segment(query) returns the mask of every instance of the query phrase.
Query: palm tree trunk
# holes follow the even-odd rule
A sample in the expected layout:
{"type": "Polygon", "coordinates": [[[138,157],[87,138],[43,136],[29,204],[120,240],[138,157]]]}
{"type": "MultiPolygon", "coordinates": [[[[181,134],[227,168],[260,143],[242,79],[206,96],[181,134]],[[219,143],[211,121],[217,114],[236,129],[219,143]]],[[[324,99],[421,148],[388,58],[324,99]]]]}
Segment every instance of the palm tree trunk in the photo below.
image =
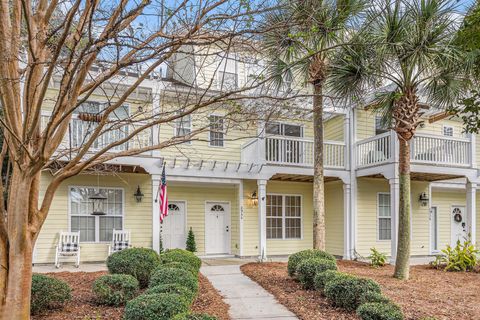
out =
{"type": "Polygon", "coordinates": [[[409,276],[410,241],[410,216],[411,198],[410,175],[410,140],[406,140],[399,135],[399,194],[400,192],[399,207],[398,236],[397,251],[394,275],[395,278],[408,280],[409,276]]]}
{"type": "Polygon", "coordinates": [[[323,153],[323,109],[322,86],[320,82],[314,85],[313,110],[314,140],[314,171],[313,194],[313,247],[316,249],[325,250],[325,210],[324,187],[323,153]]]}

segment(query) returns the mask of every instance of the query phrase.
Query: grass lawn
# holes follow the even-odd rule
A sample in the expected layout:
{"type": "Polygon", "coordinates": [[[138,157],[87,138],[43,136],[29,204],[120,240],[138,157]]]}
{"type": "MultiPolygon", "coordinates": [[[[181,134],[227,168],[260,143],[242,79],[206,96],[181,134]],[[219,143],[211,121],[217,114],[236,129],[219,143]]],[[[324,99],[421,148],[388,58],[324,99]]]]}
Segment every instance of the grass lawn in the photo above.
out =
{"type": "MultiPolygon", "coordinates": [[[[118,307],[111,307],[99,305],[95,302],[95,297],[92,292],[92,285],[95,279],[108,272],[62,272],[60,273],[52,273],[47,275],[66,281],[72,289],[72,300],[61,309],[52,310],[40,315],[32,316],[32,320],[60,320],[69,319],[92,320],[120,320],[123,316],[124,306],[118,307]]],[[[194,313],[206,313],[216,316],[218,319],[225,320],[229,319],[228,312],[229,306],[224,303],[220,295],[203,275],[199,274],[199,293],[191,308],[194,313]]]]}
{"type": "MultiPolygon", "coordinates": [[[[427,266],[412,266],[411,271],[411,278],[407,281],[402,281],[392,278],[393,266],[388,266],[377,269],[371,267],[367,264],[353,261],[338,261],[339,271],[373,279],[381,285],[384,294],[400,305],[407,319],[421,319],[428,316],[438,319],[480,319],[480,273],[452,273],[431,269],[427,266]]],[[[301,319],[339,319],[358,319],[357,315],[333,307],[329,301],[318,292],[303,290],[300,284],[288,276],[286,263],[252,263],[241,266],[242,272],[261,285],[301,319]]]]}

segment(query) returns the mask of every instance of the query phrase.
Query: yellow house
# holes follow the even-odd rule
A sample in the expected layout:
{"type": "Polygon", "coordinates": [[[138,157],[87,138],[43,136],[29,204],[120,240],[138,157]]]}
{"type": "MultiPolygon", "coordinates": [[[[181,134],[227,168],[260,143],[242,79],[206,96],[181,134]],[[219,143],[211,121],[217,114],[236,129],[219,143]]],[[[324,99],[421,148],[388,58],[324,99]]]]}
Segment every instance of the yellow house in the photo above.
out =
{"type": "MultiPolygon", "coordinates": [[[[272,119],[268,122],[254,121],[239,125],[228,123],[222,107],[204,110],[152,129],[120,148],[156,143],[177,135],[184,135],[200,127],[208,128],[193,141],[132,157],[123,157],[110,162],[101,170],[90,171],[65,181],[58,189],[49,214],[35,246],[34,263],[53,263],[60,231],[80,231],[82,262],[105,261],[113,230],[130,230],[132,245],[159,249],[161,239],[164,248],[185,247],[186,235],[190,229],[194,232],[199,256],[230,256],[266,258],[272,256],[281,256],[312,247],[312,226],[313,134],[312,121],[304,118],[272,119]],[[168,190],[169,214],[161,224],[158,195],[164,165],[168,190]],[[100,192],[105,195],[104,216],[92,215],[91,193],[100,192]]],[[[360,108],[332,109],[326,116],[324,153],[325,167],[326,243],[328,252],[345,259],[366,257],[373,246],[395,259],[398,218],[399,185],[398,176],[398,144],[396,135],[384,128],[375,112],[360,108]]],[[[476,214],[478,174],[477,160],[480,155],[480,148],[475,135],[464,136],[461,121],[446,118],[433,109],[424,115],[424,121],[412,143],[412,208],[411,212],[412,256],[421,257],[431,256],[447,245],[470,236],[473,242],[480,236],[476,226],[480,219],[476,214]]],[[[231,90],[248,83],[250,66],[237,55],[224,55],[220,62],[209,61],[208,68],[196,79],[194,67],[203,64],[188,55],[177,58],[167,73],[170,80],[148,80],[128,101],[125,112],[130,113],[139,108],[168,108],[175,103],[171,96],[180,90],[205,85],[209,79],[221,79],[214,90],[222,90],[225,81],[231,90]]],[[[85,121],[74,117],[74,129],[64,144],[74,143],[83,137],[85,121]]],[[[42,174],[42,191],[51,178],[51,172],[47,170],[42,174]]],[[[91,103],[106,102],[99,94],[91,103]]],[[[48,118],[48,102],[43,115],[48,118]]]]}

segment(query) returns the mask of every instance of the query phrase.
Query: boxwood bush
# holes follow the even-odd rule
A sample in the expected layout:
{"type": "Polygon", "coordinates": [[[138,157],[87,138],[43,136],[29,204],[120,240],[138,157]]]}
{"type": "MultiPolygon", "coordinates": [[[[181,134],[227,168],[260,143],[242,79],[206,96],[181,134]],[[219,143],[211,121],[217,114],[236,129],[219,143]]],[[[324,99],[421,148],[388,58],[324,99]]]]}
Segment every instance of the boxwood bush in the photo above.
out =
{"type": "Polygon", "coordinates": [[[32,278],[31,297],[31,306],[30,310],[32,314],[37,314],[49,309],[60,308],[65,303],[71,299],[71,289],[67,283],[61,280],[41,274],[33,274],[32,278]]]}
{"type": "Polygon", "coordinates": [[[165,264],[162,264],[161,266],[173,268],[177,268],[186,270],[190,272],[194,275],[196,276],[198,275],[198,271],[195,266],[188,264],[184,262],[178,262],[174,261],[176,262],[169,262],[165,264]]]}
{"type": "Polygon", "coordinates": [[[116,306],[122,305],[135,297],[139,289],[139,283],[137,279],[131,275],[123,274],[109,274],[97,278],[93,284],[92,290],[96,297],[97,302],[101,304],[116,306]]]}
{"type": "Polygon", "coordinates": [[[305,289],[314,289],[314,279],[317,273],[321,273],[328,270],[336,270],[337,268],[336,261],[334,261],[322,258],[318,258],[309,258],[303,260],[298,264],[296,272],[298,280],[300,281],[305,289]]]}
{"type": "Polygon", "coordinates": [[[206,314],[200,314],[186,313],[182,313],[184,314],[180,314],[174,317],[172,320],[217,320],[217,318],[213,316],[206,314]]]}
{"type": "Polygon", "coordinates": [[[171,320],[175,315],[187,312],[189,308],[189,303],[183,298],[178,295],[169,293],[160,293],[158,294],[143,294],[134,299],[127,302],[124,314],[124,320],[171,320]]]}
{"type": "Polygon", "coordinates": [[[175,283],[170,283],[172,284],[164,284],[155,286],[150,288],[145,291],[146,294],[151,294],[156,293],[154,294],[163,293],[170,293],[177,294],[184,297],[191,303],[192,303],[195,298],[196,294],[188,288],[179,284],[175,283]]]}
{"type": "Polygon", "coordinates": [[[371,292],[369,291],[362,295],[360,299],[360,304],[369,303],[392,303],[392,301],[387,297],[382,294],[375,292],[371,292]]]}
{"type": "Polygon", "coordinates": [[[201,260],[193,253],[185,250],[179,249],[171,249],[173,250],[168,250],[164,253],[160,255],[160,259],[162,264],[166,264],[172,262],[182,262],[195,268],[196,271],[198,272],[201,266],[201,260]]]}
{"type": "Polygon", "coordinates": [[[375,302],[373,303],[366,303],[359,306],[357,310],[357,315],[363,320],[403,320],[404,318],[403,314],[399,306],[395,304],[391,303],[381,303],[375,302]]]}
{"type": "Polygon", "coordinates": [[[331,300],[336,306],[341,307],[347,310],[352,311],[356,309],[362,302],[362,297],[370,293],[376,293],[380,294],[381,292],[380,286],[374,280],[347,275],[333,278],[325,284],[324,291],[325,296],[331,300]]]}
{"type": "Polygon", "coordinates": [[[329,260],[336,261],[335,257],[332,255],[324,251],[315,249],[310,249],[306,250],[300,251],[289,256],[287,268],[288,270],[288,274],[293,277],[296,273],[297,267],[299,263],[303,260],[310,258],[323,258],[329,260]]]}
{"type": "Polygon", "coordinates": [[[188,271],[181,269],[160,267],[155,270],[152,274],[150,281],[149,287],[152,288],[159,285],[170,284],[178,284],[185,287],[190,290],[196,295],[198,291],[198,278],[188,271]]]}
{"type": "Polygon", "coordinates": [[[323,272],[321,272],[316,274],[314,278],[314,286],[316,290],[323,291],[325,284],[333,279],[337,277],[344,276],[348,276],[347,274],[339,272],[340,271],[334,270],[327,270],[323,272]]]}
{"type": "Polygon", "coordinates": [[[115,274],[127,274],[131,275],[137,279],[141,288],[144,288],[148,285],[151,273],[158,265],[160,260],[158,255],[154,250],[146,248],[130,248],[117,252],[116,252],[109,256],[107,260],[107,266],[110,273],[115,274]]]}

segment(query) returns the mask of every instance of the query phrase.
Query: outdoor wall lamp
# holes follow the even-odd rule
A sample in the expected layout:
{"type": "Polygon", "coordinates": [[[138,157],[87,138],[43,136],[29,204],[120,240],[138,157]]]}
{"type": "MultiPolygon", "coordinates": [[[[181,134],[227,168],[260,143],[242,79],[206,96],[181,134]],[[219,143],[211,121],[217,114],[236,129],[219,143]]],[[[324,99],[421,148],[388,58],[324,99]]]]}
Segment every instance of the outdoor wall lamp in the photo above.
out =
{"type": "Polygon", "coordinates": [[[250,202],[252,206],[258,206],[258,196],[256,191],[253,191],[250,196],[250,202]]]}
{"type": "Polygon", "coordinates": [[[139,203],[141,202],[144,195],[141,191],[140,187],[139,186],[138,184],[136,192],[133,194],[138,204],[139,203]]]}
{"type": "Polygon", "coordinates": [[[428,205],[429,201],[429,197],[427,193],[426,192],[422,192],[419,197],[419,201],[420,201],[422,207],[426,207],[428,205]]]}
{"type": "Polygon", "coordinates": [[[104,204],[107,199],[107,197],[103,195],[100,191],[98,191],[88,198],[90,199],[92,203],[92,211],[91,215],[98,216],[107,215],[104,211],[104,204]]]}

